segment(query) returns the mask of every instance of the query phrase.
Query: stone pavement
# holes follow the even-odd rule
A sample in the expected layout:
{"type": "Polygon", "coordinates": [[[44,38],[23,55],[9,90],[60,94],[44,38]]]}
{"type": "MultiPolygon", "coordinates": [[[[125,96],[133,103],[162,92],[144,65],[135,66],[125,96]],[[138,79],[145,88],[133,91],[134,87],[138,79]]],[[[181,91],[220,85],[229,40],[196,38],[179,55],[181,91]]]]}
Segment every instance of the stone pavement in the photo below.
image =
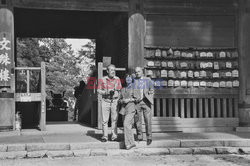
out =
{"type": "Polygon", "coordinates": [[[122,130],[119,130],[119,142],[113,142],[110,141],[105,143],[100,142],[101,135],[101,131],[99,130],[78,124],[61,124],[61,126],[57,124],[47,125],[47,131],[43,132],[35,130],[22,130],[20,133],[15,131],[13,132],[0,132],[0,159],[19,158],[56,157],[69,157],[92,156],[114,156],[119,155],[124,156],[133,155],[172,155],[191,154],[195,155],[202,154],[250,154],[250,133],[245,132],[223,132],[201,133],[153,133],[153,143],[149,146],[146,145],[146,141],[136,142],[136,148],[129,150],[124,150],[123,137],[122,130]]]}

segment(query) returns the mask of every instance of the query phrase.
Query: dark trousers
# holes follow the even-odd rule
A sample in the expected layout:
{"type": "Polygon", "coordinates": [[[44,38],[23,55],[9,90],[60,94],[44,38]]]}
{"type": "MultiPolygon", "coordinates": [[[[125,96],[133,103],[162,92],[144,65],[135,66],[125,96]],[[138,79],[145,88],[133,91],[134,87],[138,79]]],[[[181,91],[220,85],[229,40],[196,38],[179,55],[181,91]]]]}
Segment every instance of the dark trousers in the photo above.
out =
{"type": "Polygon", "coordinates": [[[73,120],[76,121],[78,121],[78,117],[79,103],[79,98],[76,98],[76,101],[74,111],[74,116],[73,120]]]}
{"type": "Polygon", "coordinates": [[[146,103],[148,102],[142,101],[141,102],[137,104],[136,109],[137,109],[138,119],[136,123],[136,128],[138,139],[143,139],[142,124],[142,117],[144,117],[145,125],[146,129],[146,133],[147,139],[152,139],[152,116],[150,104],[146,103]]]}

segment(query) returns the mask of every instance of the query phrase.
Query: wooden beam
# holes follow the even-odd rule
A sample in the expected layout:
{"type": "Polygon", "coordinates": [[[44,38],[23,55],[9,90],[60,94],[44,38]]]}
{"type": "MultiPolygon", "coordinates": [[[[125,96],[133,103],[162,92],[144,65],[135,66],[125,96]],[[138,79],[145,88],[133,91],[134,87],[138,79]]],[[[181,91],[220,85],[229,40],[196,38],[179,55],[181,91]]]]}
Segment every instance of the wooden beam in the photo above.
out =
{"type": "Polygon", "coordinates": [[[208,95],[210,94],[199,94],[201,95],[197,94],[167,94],[169,93],[163,94],[156,94],[158,93],[154,94],[154,98],[233,98],[238,97],[238,95],[234,95],[218,94],[214,94],[212,95],[213,94],[208,95]]]}
{"type": "Polygon", "coordinates": [[[239,89],[235,88],[225,89],[221,88],[217,89],[219,88],[168,88],[164,89],[163,88],[159,89],[155,89],[155,94],[167,94],[167,96],[170,95],[178,94],[179,95],[188,95],[193,94],[204,95],[213,95],[215,94],[220,95],[218,94],[227,95],[229,99],[232,96],[240,94],[238,93],[239,89]]]}
{"type": "Polygon", "coordinates": [[[128,4],[127,0],[115,0],[117,1],[111,0],[13,0],[13,6],[19,8],[41,9],[58,10],[70,10],[89,11],[104,11],[123,12],[127,12],[128,10],[128,4]]]}
{"type": "Polygon", "coordinates": [[[41,67],[15,67],[15,70],[41,70],[41,67]]]}
{"type": "Polygon", "coordinates": [[[145,13],[150,14],[165,14],[186,15],[190,14],[195,15],[224,15],[233,15],[237,13],[237,10],[238,4],[237,0],[222,0],[218,1],[212,0],[195,0],[190,1],[184,0],[177,0],[179,1],[173,0],[164,0],[166,1],[160,0],[146,0],[145,5],[145,13]]]}
{"type": "Polygon", "coordinates": [[[174,14],[178,16],[184,16],[192,14],[193,15],[223,15],[221,16],[230,15],[235,15],[237,12],[237,8],[233,7],[221,8],[223,7],[198,7],[200,8],[194,7],[171,7],[165,6],[163,7],[153,7],[155,8],[150,7],[146,8],[145,11],[146,14],[174,14]],[[181,10],[183,12],[178,12],[181,10]]]}
{"type": "Polygon", "coordinates": [[[129,30],[128,29],[129,37],[129,45],[128,50],[129,48],[128,55],[128,66],[129,70],[133,70],[134,68],[138,66],[143,67],[144,65],[144,46],[145,26],[145,20],[143,10],[143,0],[129,0],[129,18],[128,22],[129,30]]]}

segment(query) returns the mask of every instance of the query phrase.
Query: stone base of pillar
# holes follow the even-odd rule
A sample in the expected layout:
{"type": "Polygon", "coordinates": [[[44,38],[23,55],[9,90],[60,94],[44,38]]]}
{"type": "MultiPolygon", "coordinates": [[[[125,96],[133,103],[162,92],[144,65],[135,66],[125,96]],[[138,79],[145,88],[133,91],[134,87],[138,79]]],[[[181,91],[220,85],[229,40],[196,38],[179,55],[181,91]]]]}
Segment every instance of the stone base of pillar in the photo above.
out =
{"type": "Polygon", "coordinates": [[[239,108],[239,121],[240,127],[250,127],[250,108],[239,108]]]}
{"type": "Polygon", "coordinates": [[[236,132],[250,132],[250,127],[236,127],[236,132]]]}

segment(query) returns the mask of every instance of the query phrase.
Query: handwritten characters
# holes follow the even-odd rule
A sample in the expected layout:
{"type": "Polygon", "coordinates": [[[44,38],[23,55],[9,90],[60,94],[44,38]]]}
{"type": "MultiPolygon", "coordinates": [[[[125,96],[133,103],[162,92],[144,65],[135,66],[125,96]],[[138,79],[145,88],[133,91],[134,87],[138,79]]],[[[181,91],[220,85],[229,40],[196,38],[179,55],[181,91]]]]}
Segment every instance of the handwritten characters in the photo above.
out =
{"type": "Polygon", "coordinates": [[[0,64],[2,64],[6,66],[11,63],[10,60],[9,55],[8,57],[8,53],[4,53],[6,54],[0,54],[0,64]]]}
{"type": "Polygon", "coordinates": [[[8,39],[7,41],[5,37],[2,38],[4,39],[0,41],[0,50],[5,50],[3,49],[8,50],[10,50],[10,47],[6,46],[11,43],[10,42],[8,39]]]}
{"type": "Polygon", "coordinates": [[[11,59],[10,61],[9,55],[8,53],[11,48],[10,45],[11,42],[4,37],[3,37],[1,41],[0,39],[0,52],[1,50],[0,55],[0,81],[7,81],[5,82],[9,81],[10,77],[10,72],[7,67],[10,63],[11,65],[11,59]]]}
{"type": "Polygon", "coordinates": [[[9,73],[9,69],[8,71],[5,67],[5,69],[1,69],[0,72],[0,81],[8,81],[10,78],[9,73]]]}

